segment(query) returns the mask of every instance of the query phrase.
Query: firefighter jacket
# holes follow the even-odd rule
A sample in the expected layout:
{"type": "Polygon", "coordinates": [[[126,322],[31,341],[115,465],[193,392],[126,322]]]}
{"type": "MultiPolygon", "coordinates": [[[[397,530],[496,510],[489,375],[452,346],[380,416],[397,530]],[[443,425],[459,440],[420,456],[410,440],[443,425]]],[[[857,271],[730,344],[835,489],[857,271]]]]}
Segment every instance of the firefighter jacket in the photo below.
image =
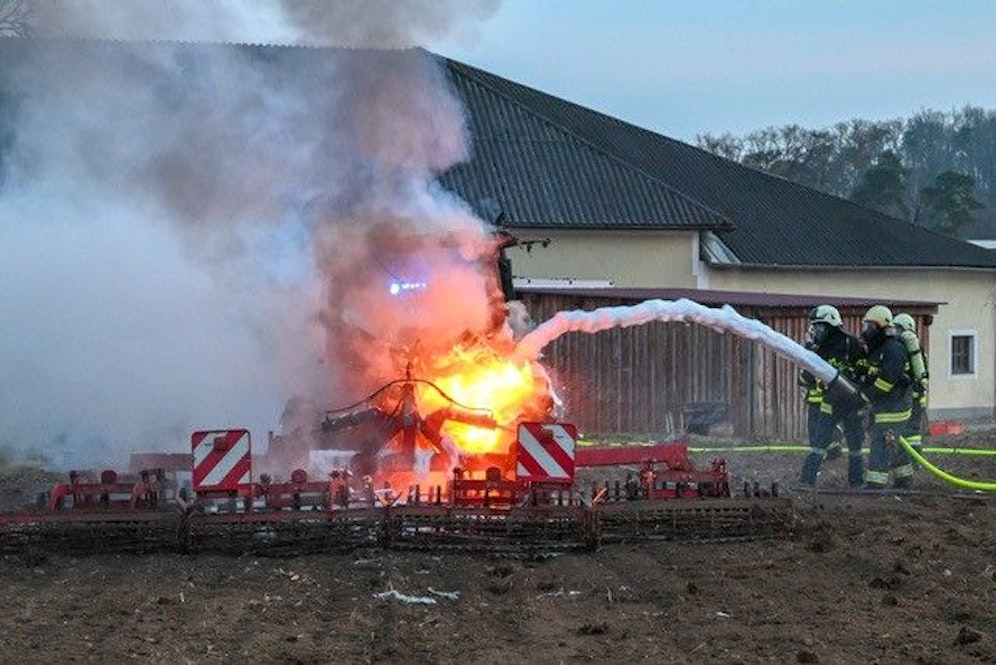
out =
{"type": "MultiPolygon", "coordinates": [[[[797,384],[804,389],[805,401],[809,406],[819,406],[822,401],[824,386],[812,373],[807,370],[801,370],[797,378],[797,384]]],[[[808,341],[804,345],[806,349],[815,351],[815,347],[812,342],[808,341]]]]}
{"type": "Polygon", "coordinates": [[[798,382],[805,392],[805,402],[810,405],[820,405],[822,402],[824,386],[816,378],[813,374],[806,370],[802,370],[798,377],[798,382]]]}
{"type": "Polygon", "coordinates": [[[911,412],[911,381],[909,373],[909,357],[904,344],[892,331],[880,333],[874,340],[869,342],[868,373],[864,380],[863,392],[870,402],[875,422],[884,424],[905,422],[909,419],[911,412]]]}
{"type": "MultiPolygon", "coordinates": [[[[867,354],[864,344],[854,336],[838,328],[831,328],[827,338],[821,343],[810,348],[849,380],[855,382],[859,381],[859,376],[865,373],[867,365],[867,354]]],[[[815,391],[817,398],[814,402],[820,404],[820,409],[823,413],[832,414],[833,409],[832,405],[823,401],[823,395],[825,386],[811,375],[814,387],[807,390],[807,403],[814,403],[811,399],[815,391]]]]}

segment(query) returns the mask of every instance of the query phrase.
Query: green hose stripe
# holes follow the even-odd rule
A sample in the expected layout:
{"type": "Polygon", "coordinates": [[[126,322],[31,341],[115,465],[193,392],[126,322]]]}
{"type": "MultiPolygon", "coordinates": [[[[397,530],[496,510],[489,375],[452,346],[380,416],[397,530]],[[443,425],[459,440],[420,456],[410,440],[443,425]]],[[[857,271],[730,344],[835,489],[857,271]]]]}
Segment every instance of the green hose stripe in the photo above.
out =
{"type": "Polygon", "coordinates": [[[687,452],[694,453],[733,452],[778,452],[807,453],[812,449],[808,446],[796,445],[761,445],[763,446],[725,447],[689,447],[687,452]]]}
{"type": "Polygon", "coordinates": [[[906,441],[904,437],[897,437],[898,442],[914,460],[937,477],[958,487],[966,489],[982,491],[996,491],[996,483],[990,482],[971,481],[954,476],[940,469],[932,464],[924,458],[906,441]]]}
{"type": "MultiPolygon", "coordinates": [[[[688,452],[697,454],[725,452],[748,453],[780,452],[787,453],[810,453],[811,447],[804,445],[771,444],[769,445],[735,446],[713,447],[687,447],[688,452]]],[[[976,456],[996,456],[996,449],[963,448],[955,447],[923,447],[922,452],[930,454],[976,456]]],[[[635,442],[623,444],[611,444],[605,447],[619,447],[659,445],[666,442],[635,442]]],[[[587,441],[576,443],[580,447],[602,446],[602,444],[587,441]]],[[[867,454],[869,449],[865,448],[862,453],[867,454]]]]}
{"type": "Polygon", "coordinates": [[[990,449],[956,448],[943,448],[925,447],[921,450],[925,453],[938,454],[973,455],[985,456],[996,455],[996,450],[990,449]]]}
{"type": "MultiPolygon", "coordinates": [[[[756,452],[760,453],[767,452],[807,453],[811,450],[809,446],[795,445],[767,445],[765,446],[721,447],[689,447],[688,452],[693,453],[739,452],[756,452]]],[[[954,448],[925,447],[922,452],[932,454],[944,454],[974,456],[996,456],[996,449],[954,448]]],[[[864,449],[862,453],[867,454],[869,449],[864,449]]]]}

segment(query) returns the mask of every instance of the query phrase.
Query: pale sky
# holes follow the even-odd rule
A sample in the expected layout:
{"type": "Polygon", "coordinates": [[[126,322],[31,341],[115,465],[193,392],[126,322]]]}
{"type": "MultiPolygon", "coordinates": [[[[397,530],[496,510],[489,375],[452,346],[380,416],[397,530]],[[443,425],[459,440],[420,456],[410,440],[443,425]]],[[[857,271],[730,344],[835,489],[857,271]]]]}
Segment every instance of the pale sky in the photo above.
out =
{"type": "Polygon", "coordinates": [[[468,26],[461,35],[429,48],[445,55],[677,139],[693,142],[697,134],[731,132],[738,135],[763,127],[793,124],[819,128],[853,118],[877,120],[907,117],[923,109],[950,111],[967,104],[996,109],[996,3],[988,0],[755,0],[751,1],[587,0],[503,0],[494,15],[468,26]]]}

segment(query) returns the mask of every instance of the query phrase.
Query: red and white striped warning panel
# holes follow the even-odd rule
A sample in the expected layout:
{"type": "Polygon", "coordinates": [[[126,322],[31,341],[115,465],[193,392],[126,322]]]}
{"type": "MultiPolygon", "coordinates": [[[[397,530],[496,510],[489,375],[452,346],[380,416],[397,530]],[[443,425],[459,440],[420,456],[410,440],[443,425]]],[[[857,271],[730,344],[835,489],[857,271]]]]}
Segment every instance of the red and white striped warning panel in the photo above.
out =
{"type": "Polygon", "coordinates": [[[577,427],[566,423],[520,423],[518,430],[517,463],[516,475],[518,480],[533,482],[551,482],[568,484],[573,482],[574,474],[574,459],[577,436],[577,427]]]}
{"type": "Polygon", "coordinates": [[[213,491],[235,491],[239,484],[251,483],[251,449],[249,432],[243,428],[232,430],[211,430],[194,432],[191,438],[193,458],[193,488],[194,492],[213,491]]]}

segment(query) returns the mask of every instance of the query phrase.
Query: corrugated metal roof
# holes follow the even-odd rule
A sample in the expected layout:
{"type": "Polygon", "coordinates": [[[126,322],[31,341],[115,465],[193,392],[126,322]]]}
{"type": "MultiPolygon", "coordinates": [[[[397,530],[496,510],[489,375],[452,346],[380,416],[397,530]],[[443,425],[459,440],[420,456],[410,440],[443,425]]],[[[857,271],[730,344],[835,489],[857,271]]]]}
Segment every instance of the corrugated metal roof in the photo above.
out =
{"type": "Polygon", "coordinates": [[[522,99],[530,90],[453,61],[448,61],[453,81],[468,110],[473,147],[473,159],[450,170],[442,178],[443,183],[460,194],[486,218],[491,214],[490,206],[497,203],[508,225],[537,227],[729,229],[731,223],[721,215],[589,141],[584,135],[576,134],[542,117],[522,99]]]}
{"type": "Polygon", "coordinates": [[[715,231],[740,264],[768,266],[926,266],[996,268],[996,253],[881,214],[836,197],[757,171],[691,146],[453,60],[446,61],[455,84],[466,101],[475,143],[474,160],[446,175],[446,181],[473,204],[478,197],[495,196],[506,215],[508,226],[582,228],[601,224],[621,228],[705,226],[700,207],[681,208],[679,202],[694,202],[732,222],[732,227],[715,231]],[[656,213],[658,224],[647,224],[656,213]],[[655,202],[653,195],[666,197],[655,202]]]}

